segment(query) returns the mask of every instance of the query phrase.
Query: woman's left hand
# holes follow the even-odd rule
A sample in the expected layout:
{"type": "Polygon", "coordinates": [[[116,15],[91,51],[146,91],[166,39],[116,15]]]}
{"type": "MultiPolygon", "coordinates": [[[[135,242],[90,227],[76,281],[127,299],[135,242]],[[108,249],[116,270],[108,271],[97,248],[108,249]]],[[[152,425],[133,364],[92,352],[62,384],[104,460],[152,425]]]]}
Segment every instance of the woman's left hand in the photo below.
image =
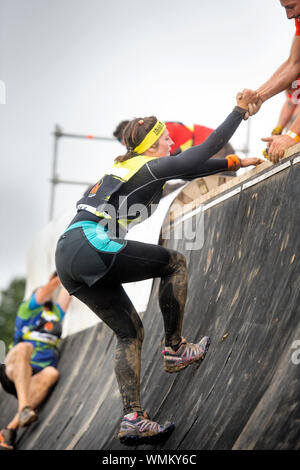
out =
{"type": "Polygon", "coordinates": [[[241,165],[241,167],[256,166],[264,162],[265,160],[259,158],[251,157],[253,158],[249,157],[251,158],[246,158],[240,159],[241,165]]]}

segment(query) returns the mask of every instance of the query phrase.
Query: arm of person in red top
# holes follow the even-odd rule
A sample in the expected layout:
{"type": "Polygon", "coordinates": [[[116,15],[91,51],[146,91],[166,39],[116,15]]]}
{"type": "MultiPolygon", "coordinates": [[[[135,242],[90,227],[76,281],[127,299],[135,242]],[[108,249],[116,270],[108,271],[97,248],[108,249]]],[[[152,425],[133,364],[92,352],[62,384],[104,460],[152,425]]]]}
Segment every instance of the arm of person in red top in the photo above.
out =
{"type": "Polygon", "coordinates": [[[297,79],[300,74],[300,35],[294,37],[290,54],[288,58],[263,85],[261,85],[257,91],[262,101],[263,102],[282,91],[288,88],[293,81],[297,79]]]}
{"type": "MultiPolygon", "coordinates": [[[[295,20],[296,28],[296,32],[288,59],[283,63],[267,81],[256,90],[260,98],[260,104],[253,109],[249,105],[249,112],[245,114],[244,119],[248,119],[248,117],[258,112],[263,102],[282,91],[288,88],[293,81],[297,79],[300,74],[300,25],[297,17],[295,20]]],[[[289,13],[287,13],[288,19],[292,18],[289,13]]]]}

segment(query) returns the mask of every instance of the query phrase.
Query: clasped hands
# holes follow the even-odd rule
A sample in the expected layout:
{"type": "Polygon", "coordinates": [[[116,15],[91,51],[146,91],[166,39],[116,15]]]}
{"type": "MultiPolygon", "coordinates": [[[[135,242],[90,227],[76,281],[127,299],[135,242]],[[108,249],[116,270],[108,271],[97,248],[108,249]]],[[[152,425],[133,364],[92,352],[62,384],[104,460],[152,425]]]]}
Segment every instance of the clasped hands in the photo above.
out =
{"type": "Polygon", "coordinates": [[[246,120],[251,116],[257,113],[259,110],[262,104],[262,100],[257,92],[249,89],[245,89],[241,92],[237,93],[236,97],[236,101],[238,106],[247,110],[246,114],[245,112],[244,120],[246,120]]]}

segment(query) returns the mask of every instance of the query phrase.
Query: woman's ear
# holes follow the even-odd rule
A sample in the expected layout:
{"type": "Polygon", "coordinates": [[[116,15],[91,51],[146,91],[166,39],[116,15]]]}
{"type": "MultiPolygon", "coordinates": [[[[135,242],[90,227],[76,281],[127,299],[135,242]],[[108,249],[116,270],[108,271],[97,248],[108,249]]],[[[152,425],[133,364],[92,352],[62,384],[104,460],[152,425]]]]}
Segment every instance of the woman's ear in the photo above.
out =
{"type": "Polygon", "coordinates": [[[151,146],[148,150],[151,154],[154,154],[157,150],[157,144],[156,146],[155,144],[151,146]]]}
{"type": "Polygon", "coordinates": [[[148,151],[144,152],[145,155],[150,157],[154,156],[157,150],[157,145],[155,145],[156,143],[148,149],[146,150],[148,151]]]}

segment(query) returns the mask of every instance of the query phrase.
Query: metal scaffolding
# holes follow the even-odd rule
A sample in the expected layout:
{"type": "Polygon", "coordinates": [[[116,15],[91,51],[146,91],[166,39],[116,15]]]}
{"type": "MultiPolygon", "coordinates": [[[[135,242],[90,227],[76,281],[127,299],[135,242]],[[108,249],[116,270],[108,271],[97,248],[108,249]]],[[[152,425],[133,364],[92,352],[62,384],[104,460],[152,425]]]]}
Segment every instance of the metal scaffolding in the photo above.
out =
{"type": "MultiPolygon", "coordinates": [[[[53,219],[54,211],[55,193],[56,185],[61,184],[83,185],[87,186],[91,184],[91,182],[76,181],[63,179],[60,179],[57,173],[58,149],[58,143],[60,138],[64,137],[69,138],[94,140],[110,142],[118,142],[118,140],[113,137],[107,137],[90,135],[76,134],[67,133],[63,132],[61,127],[56,123],[55,128],[53,133],[54,137],[53,159],[52,166],[52,176],[50,180],[51,184],[50,205],[49,216],[49,220],[53,219]]],[[[247,132],[246,141],[244,147],[241,149],[235,150],[241,152],[247,157],[249,152],[250,132],[250,119],[248,119],[247,124],[247,132]]]]}
{"type": "Polygon", "coordinates": [[[86,139],[93,140],[114,142],[118,142],[116,138],[111,137],[107,137],[90,135],[74,134],[68,133],[63,132],[62,128],[56,123],[55,128],[53,133],[54,137],[53,157],[52,166],[52,175],[50,180],[51,184],[50,202],[49,217],[50,221],[53,217],[54,213],[55,193],[56,186],[59,184],[85,185],[86,186],[91,184],[91,182],[77,181],[62,179],[60,179],[57,173],[58,153],[58,142],[62,137],[80,139],[86,139]]]}

